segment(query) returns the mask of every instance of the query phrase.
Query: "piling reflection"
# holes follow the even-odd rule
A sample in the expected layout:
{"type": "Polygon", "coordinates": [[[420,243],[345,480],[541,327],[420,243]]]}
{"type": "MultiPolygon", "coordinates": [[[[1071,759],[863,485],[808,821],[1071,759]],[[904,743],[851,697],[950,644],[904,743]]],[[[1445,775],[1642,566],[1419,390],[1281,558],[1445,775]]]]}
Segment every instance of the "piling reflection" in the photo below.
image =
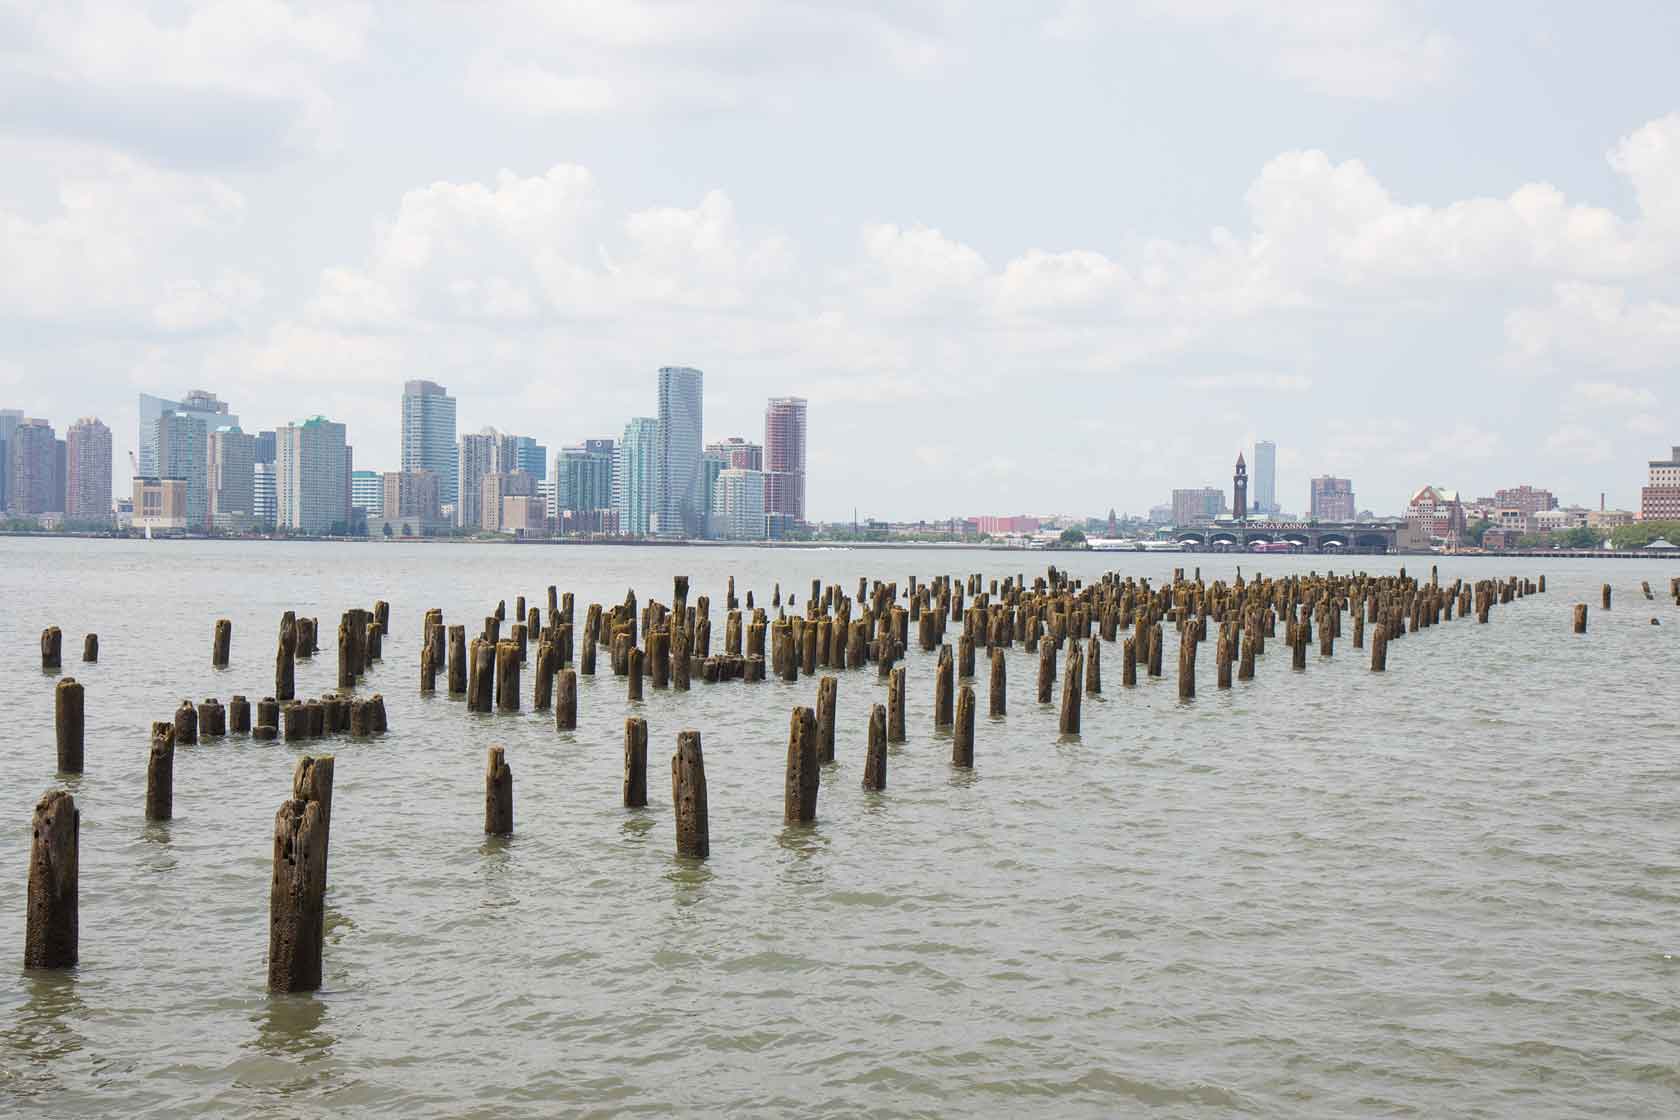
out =
{"type": "MultiPolygon", "coordinates": [[[[87,1018],[87,1009],[78,992],[78,981],[74,970],[25,970],[20,978],[25,999],[11,1024],[0,1031],[0,1051],[34,1063],[47,1063],[83,1050],[85,1039],[72,1025],[87,1018]]],[[[46,1070],[36,1069],[35,1073],[46,1076],[46,1070]]]]}
{"type": "Polygon", "coordinates": [[[327,1004],[314,994],[274,994],[266,998],[256,1019],[257,1031],[255,1047],[269,1056],[289,1061],[315,1062],[329,1057],[338,1040],[324,1025],[327,1019],[327,1004]]]}

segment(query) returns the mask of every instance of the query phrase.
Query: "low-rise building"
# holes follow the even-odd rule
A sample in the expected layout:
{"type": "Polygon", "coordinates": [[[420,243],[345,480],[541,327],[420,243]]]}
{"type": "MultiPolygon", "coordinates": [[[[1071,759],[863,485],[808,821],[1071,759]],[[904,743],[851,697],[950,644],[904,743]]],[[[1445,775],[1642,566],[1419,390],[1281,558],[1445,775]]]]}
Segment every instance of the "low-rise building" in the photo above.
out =
{"type": "Polygon", "coordinates": [[[133,478],[131,527],[156,532],[180,532],[188,528],[188,485],[186,480],[173,478],[133,478]]]}
{"type": "Polygon", "coordinates": [[[501,500],[500,527],[498,531],[520,537],[545,537],[550,535],[546,501],[533,493],[529,495],[506,495],[501,500]]]}
{"type": "Polygon", "coordinates": [[[1434,540],[1455,544],[1462,538],[1466,525],[1464,507],[1457,491],[1430,485],[1414,493],[1408,505],[1406,517],[1434,540]]]}

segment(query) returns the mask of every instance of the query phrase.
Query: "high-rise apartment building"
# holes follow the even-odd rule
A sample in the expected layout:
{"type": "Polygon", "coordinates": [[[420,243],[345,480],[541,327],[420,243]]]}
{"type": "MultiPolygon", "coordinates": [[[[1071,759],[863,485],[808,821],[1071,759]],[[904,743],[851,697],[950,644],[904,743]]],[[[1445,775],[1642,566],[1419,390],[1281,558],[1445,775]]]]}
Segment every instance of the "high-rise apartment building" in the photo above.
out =
{"type": "Polygon", "coordinates": [[[613,504],[613,459],[611,449],[613,441],[589,441],[606,444],[607,450],[590,450],[588,444],[562,448],[555,457],[551,485],[552,504],[556,515],[562,511],[587,512],[610,508],[613,504]]]}
{"type": "Polygon", "coordinates": [[[657,481],[659,462],[659,423],[655,418],[642,417],[629,420],[617,447],[612,480],[614,510],[619,514],[619,531],[630,536],[649,536],[653,529],[658,496],[657,481]]]}
{"type": "Polygon", "coordinates": [[[778,538],[787,529],[804,523],[806,516],[806,458],[807,402],[802,397],[770,398],[765,412],[764,468],[766,483],[765,507],[771,535],[778,538]]]}
{"type": "Polygon", "coordinates": [[[263,463],[272,464],[276,461],[276,433],[272,430],[265,430],[257,433],[254,438],[255,442],[253,457],[253,462],[259,464],[263,463]]]}
{"type": "Polygon", "coordinates": [[[13,433],[24,418],[21,410],[11,409],[0,410],[0,512],[9,509],[9,487],[7,481],[10,464],[10,444],[13,433]]]}
{"type": "Polygon", "coordinates": [[[1357,516],[1356,500],[1351,480],[1326,475],[1315,477],[1310,481],[1309,516],[1314,520],[1330,522],[1353,522],[1357,516]]]}
{"type": "MultiPolygon", "coordinates": [[[[506,527],[504,523],[504,500],[511,497],[524,498],[536,498],[536,477],[521,471],[499,472],[485,474],[481,482],[480,511],[480,529],[490,532],[502,532],[506,527]]],[[[521,506],[521,518],[526,517],[525,507],[521,506]]],[[[521,528],[530,527],[522,523],[521,528]]]]}
{"type": "Polygon", "coordinates": [[[1182,526],[1196,522],[1214,520],[1225,510],[1225,492],[1216,488],[1189,488],[1185,489],[1174,489],[1172,493],[1172,516],[1174,524],[1182,526]]]}
{"type": "Polygon", "coordinates": [[[208,438],[208,494],[210,523],[218,528],[244,528],[256,520],[255,497],[256,437],[234,425],[212,431],[208,438]]]}
{"type": "Polygon", "coordinates": [[[1260,440],[1255,443],[1253,451],[1253,469],[1251,514],[1275,515],[1280,511],[1276,498],[1276,444],[1268,440],[1260,440]]]}
{"type": "Polygon", "coordinates": [[[703,537],[707,513],[703,508],[703,481],[701,471],[703,414],[703,373],[690,367],[662,367],[658,372],[658,408],[656,486],[653,533],[664,538],[703,537]]]}
{"type": "Polygon", "coordinates": [[[761,471],[731,468],[720,471],[714,490],[714,514],[718,535],[728,540],[762,540],[766,537],[765,474],[761,471]]]}
{"type": "Polygon", "coordinates": [[[67,430],[65,441],[66,449],[65,515],[67,522],[108,523],[112,517],[112,435],[110,429],[96,418],[81,418],[67,430]]]}
{"type": "Polygon", "coordinates": [[[348,531],[350,520],[350,455],[346,443],[346,426],[318,416],[277,429],[276,473],[277,508],[276,517],[278,527],[294,532],[323,533],[348,531]]]}
{"type": "Polygon", "coordinates": [[[461,435],[457,468],[458,484],[456,510],[456,524],[462,528],[477,529],[481,521],[481,501],[484,476],[497,472],[501,437],[490,427],[478,433],[461,435]]]}
{"type": "Polygon", "coordinates": [[[256,525],[265,528],[273,528],[277,523],[277,478],[275,461],[271,460],[266,462],[259,461],[253,464],[253,515],[256,525]]]}
{"type": "Polygon", "coordinates": [[[385,476],[383,472],[367,470],[354,470],[351,477],[351,506],[361,510],[370,517],[383,517],[385,489],[385,476]]]}
{"type": "Polygon", "coordinates": [[[206,432],[239,424],[239,417],[230,412],[228,403],[220,400],[216,394],[202,390],[192,390],[178,401],[147,394],[139,394],[139,417],[137,455],[140,474],[148,478],[163,473],[160,466],[157,422],[165,411],[196,418],[204,424],[206,432]]]}
{"type": "Polygon", "coordinates": [[[1674,445],[1669,460],[1648,460],[1648,481],[1641,491],[1640,520],[1680,520],[1680,445],[1674,445]]]}
{"type": "Polygon", "coordinates": [[[511,465],[501,464],[503,471],[520,471],[539,479],[547,477],[547,448],[531,437],[519,436],[513,438],[513,457],[511,465]]]}
{"type": "Polygon", "coordinates": [[[208,474],[208,431],[206,422],[201,413],[181,412],[165,409],[157,420],[155,450],[158,477],[180,479],[186,483],[186,508],[187,528],[196,531],[209,526],[208,474]]]}
{"type": "Polygon", "coordinates": [[[441,493],[456,502],[459,494],[459,463],[457,449],[457,422],[456,401],[444,387],[428,380],[405,381],[402,399],[402,447],[401,470],[407,472],[430,470],[438,476],[441,493]]]}
{"type": "Polygon", "coordinates": [[[434,471],[416,471],[388,472],[383,475],[382,517],[388,521],[417,521],[423,529],[433,528],[440,520],[440,479],[434,471]]]}
{"type": "Polygon", "coordinates": [[[731,437],[705,445],[704,455],[716,458],[724,463],[724,469],[731,468],[758,471],[764,471],[764,450],[761,445],[749,442],[740,437],[731,437]]]}
{"type": "Polygon", "coordinates": [[[49,509],[62,514],[66,506],[67,454],[67,447],[65,439],[54,439],[54,462],[49,501],[49,509]]]}
{"type": "Polygon", "coordinates": [[[56,490],[55,475],[57,468],[57,439],[53,428],[46,419],[26,418],[17,424],[8,441],[7,508],[14,517],[30,517],[51,511],[56,490]]]}

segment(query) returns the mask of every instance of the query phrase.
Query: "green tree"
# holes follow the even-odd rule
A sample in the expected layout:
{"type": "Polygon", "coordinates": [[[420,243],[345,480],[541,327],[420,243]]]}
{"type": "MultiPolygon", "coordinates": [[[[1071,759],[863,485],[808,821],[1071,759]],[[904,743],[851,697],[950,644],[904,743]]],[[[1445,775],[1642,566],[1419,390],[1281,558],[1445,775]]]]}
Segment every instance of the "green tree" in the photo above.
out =
{"type": "Polygon", "coordinates": [[[1088,542],[1085,534],[1081,529],[1071,527],[1062,531],[1058,539],[1059,544],[1066,547],[1082,547],[1088,542]]]}
{"type": "Polygon", "coordinates": [[[1587,526],[1580,526],[1568,530],[1556,536],[1555,541],[1564,548],[1575,549],[1596,549],[1601,542],[1600,531],[1587,526]]]}
{"type": "Polygon", "coordinates": [[[1482,545],[1485,534],[1492,525],[1490,520],[1483,518],[1473,522],[1467,526],[1466,533],[1469,540],[1474,546],[1478,547],[1482,545]]]}
{"type": "Polygon", "coordinates": [[[1680,545],[1680,521],[1645,521],[1619,527],[1612,532],[1611,538],[1614,549],[1622,550],[1642,548],[1658,539],[1663,539],[1672,544],[1680,545]]]}

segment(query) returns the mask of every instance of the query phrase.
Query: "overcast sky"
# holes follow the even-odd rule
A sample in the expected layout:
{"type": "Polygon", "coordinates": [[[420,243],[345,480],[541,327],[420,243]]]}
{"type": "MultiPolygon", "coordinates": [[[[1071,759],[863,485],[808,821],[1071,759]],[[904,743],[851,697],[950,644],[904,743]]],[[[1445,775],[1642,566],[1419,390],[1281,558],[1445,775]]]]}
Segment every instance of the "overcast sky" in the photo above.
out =
{"type": "Polygon", "coordinates": [[[489,425],[559,444],[620,431],[626,418],[655,411],[655,368],[684,363],[706,371],[706,437],[760,437],[766,396],[808,397],[812,517],[1143,511],[1177,486],[1227,485],[1236,453],[1260,436],[1279,443],[1279,501],[1302,510],[1312,474],[1351,476],[1361,507],[1394,512],[1424,482],[1480,494],[1524,482],[1553,487],[1564,500],[1636,507],[1646,461],[1680,440],[1680,4],[1344,1],[1332,6],[1241,0],[1034,3],[684,0],[328,4],[0,1],[0,404],[65,425],[93,413],[115,429],[120,479],[135,438],[135,394],[216,390],[253,430],[318,412],[348,423],[359,467],[396,468],[402,380],[433,378],[457,396],[462,431],[489,425]]]}

